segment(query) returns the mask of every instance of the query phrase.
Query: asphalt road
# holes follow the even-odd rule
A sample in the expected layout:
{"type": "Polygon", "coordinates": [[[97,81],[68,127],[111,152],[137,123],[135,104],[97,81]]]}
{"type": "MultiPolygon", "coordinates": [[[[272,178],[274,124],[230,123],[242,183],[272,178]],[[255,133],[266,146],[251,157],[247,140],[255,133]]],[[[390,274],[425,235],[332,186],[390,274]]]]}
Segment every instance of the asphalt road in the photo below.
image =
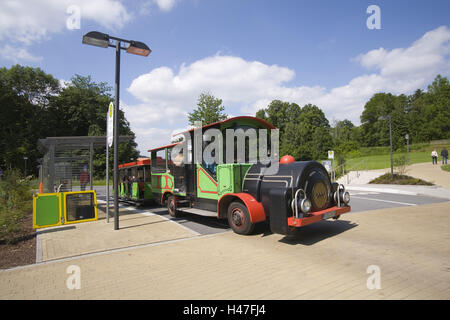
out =
{"type": "Polygon", "coordinates": [[[350,191],[351,199],[350,204],[352,208],[352,213],[359,212],[380,209],[400,207],[407,206],[412,206],[428,204],[449,201],[441,198],[437,198],[426,196],[421,196],[386,193],[374,192],[364,192],[350,191]]]}
{"type": "MultiPolygon", "coordinates": [[[[366,192],[350,191],[351,199],[350,204],[352,208],[351,212],[347,214],[372,210],[421,205],[447,201],[449,200],[425,196],[420,196],[397,194],[377,192],[366,192]]],[[[179,224],[199,234],[203,235],[223,232],[229,230],[228,224],[226,220],[219,220],[213,217],[206,217],[188,213],[184,213],[182,217],[178,218],[173,218],[169,216],[166,208],[158,206],[135,206],[131,204],[121,202],[120,206],[131,212],[146,214],[156,214],[166,219],[173,220],[179,224]]],[[[95,187],[97,194],[97,199],[106,201],[106,189],[101,187],[95,187]]],[[[112,209],[113,203],[110,199],[110,205],[112,209]]]]}

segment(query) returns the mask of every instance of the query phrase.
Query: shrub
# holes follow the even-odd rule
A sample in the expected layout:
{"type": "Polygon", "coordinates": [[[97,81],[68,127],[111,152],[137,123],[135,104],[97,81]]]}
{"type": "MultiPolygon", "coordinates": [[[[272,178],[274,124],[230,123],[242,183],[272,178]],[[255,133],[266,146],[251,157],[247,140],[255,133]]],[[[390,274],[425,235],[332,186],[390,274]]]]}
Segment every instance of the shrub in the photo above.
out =
{"type": "Polygon", "coordinates": [[[433,185],[432,183],[416,178],[404,175],[394,174],[392,179],[391,173],[387,173],[369,182],[371,184],[388,184],[409,185],[425,185],[429,186],[433,185]]]}
{"type": "Polygon", "coordinates": [[[402,155],[393,159],[393,164],[395,168],[395,171],[400,175],[405,175],[405,174],[407,170],[407,161],[406,156],[402,155]]]}
{"type": "Polygon", "coordinates": [[[2,180],[0,180],[0,241],[13,242],[15,233],[19,232],[21,228],[20,225],[20,220],[26,217],[32,209],[32,189],[28,180],[24,179],[20,180],[20,171],[12,170],[5,173],[2,180]]]}

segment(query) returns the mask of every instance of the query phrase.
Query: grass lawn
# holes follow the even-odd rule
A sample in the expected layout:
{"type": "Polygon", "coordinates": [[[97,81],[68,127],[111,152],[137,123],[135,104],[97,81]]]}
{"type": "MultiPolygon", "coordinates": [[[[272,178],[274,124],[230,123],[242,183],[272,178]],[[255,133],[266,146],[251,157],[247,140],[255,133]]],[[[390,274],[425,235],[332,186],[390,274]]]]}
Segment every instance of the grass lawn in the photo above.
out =
{"type": "MultiPolygon", "coordinates": [[[[366,167],[365,161],[367,161],[368,168],[369,170],[376,169],[382,169],[390,167],[390,154],[385,154],[381,155],[376,155],[360,157],[347,160],[347,164],[346,168],[350,170],[350,167],[357,164],[359,169],[365,169],[366,167]]],[[[409,152],[410,164],[429,162],[431,163],[431,152],[427,151],[413,151],[409,152]]],[[[403,157],[407,158],[407,152],[394,152],[393,155],[394,162],[397,157],[405,156],[403,157]]]]}
{"type": "MultiPolygon", "coordinates": [[[[350,170],[352,166],[356,169],[356,167],[361,170],[366,168],[366,161],[368,170],[390,168],[390,155],[388,146],[382,147],[365,147],[350,152],[344,156],[346,160],[346,170],[350,170]]],[[[440,155],[441,150],[445,147],[448,151],[450,147],[449,141],[442,143],[437,143],[433,144],[429,143],[425,143],[411,144],[409,154],[410,164],[429,162],[431,163],[431,151],[435,149],[439,153],[438,162],[442,162],[442,158],[440,155]]],[[[395,167],[395,159],[401,157],[407,158],[406,145],[393,153],[394,165],[395,167]]]]}
{"type": "MultiPolygon", "coordinates": [[[[94,179],[93,182],[93,186],[105,186],[106,184],[106,179],[94,179]]],[[[35,178],[36,179],[32,179],[31,182],[30,182],[34,190],[39,188],[39,180],[35,178]]],[[[73,180],[72,182],[72,186],[80,186],[80,184],[78,180],[73,180]]],[[[112,176],[109,180],[109,185],[112,186],[113,186],[113,178],[112,176]]]]}
{"type": "Polygon", "coordinates": [[[448,165],[442,165],[441,168],[442,170],[450,172],[450,164],[446,164],[448,165]]]}

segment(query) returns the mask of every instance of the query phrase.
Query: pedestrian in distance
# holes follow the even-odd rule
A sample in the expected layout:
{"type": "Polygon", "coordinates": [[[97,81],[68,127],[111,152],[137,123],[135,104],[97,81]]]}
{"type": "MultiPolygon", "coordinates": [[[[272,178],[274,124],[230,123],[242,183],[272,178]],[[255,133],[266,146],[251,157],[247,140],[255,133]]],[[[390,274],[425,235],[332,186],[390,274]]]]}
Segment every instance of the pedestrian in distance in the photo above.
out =
{"type": "Polygon", "coordinates": [[[448,154],[448,150],[444,147],[441,151],[442,160],[442,164],[447,164],[448,154]]]}
{"type": "Polygon", "coordinates": [[[437,162],[438,154],[436,150],[433,150],[431,154],[432,160],[432,164],[437,164],[437,162]]]}
{"type": "Polygon", "coordinates": [[[81,191],[85,191],[86,186],[89,181],[90,180],[89,175],[87,171],[87,166],[84,166],[83,169],[82,173],[80,175],[80,187],[81,191]]]}

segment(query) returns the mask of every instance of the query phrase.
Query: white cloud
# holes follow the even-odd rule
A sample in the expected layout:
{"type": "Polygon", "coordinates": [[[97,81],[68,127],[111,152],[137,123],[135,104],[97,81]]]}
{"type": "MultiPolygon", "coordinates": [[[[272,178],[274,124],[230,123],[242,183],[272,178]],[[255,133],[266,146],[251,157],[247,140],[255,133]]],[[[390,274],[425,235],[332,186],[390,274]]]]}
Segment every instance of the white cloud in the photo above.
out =
{"type": "Polygon", "coordinates": [[[77,5],[81,10],[81,24],[86,20],[91,20],[108,29],[114,30],[122,27],[131,17],[122,3],[118,0],[42,0],[38,1],[32,0],[23,0],[19,1],[2,1],[2,7],[0,11],[0,40],[7,39],[11,41],[20,42],[28,45],[34,42],[47,39],[51,34],[61,32],[66,26],[66,22],[70,15],[66,10],[72,5],[77,5]]]}
{"type": "Polygon", "coordinates": [[[154,0],[155,4],[156,3],[160,10],[165,11],[170,11],[176,4],[177,0],[154,0]]]}
{"type": "MultiPolygon", "coordinates": [[[[445,76],[450,74],[450,30],[446,27],[440,27],[427,33],[407,48],[398,48],[390,50],[383,48],[376,49],[360,55],[353,60],[371,72],[352,79],[344,86],[328,89],[321,86],[290,86],[289,82],[295,78],[295,72],[289,68],[266,64],[256,61],[247,61],[238,57],[217,55],[199,60],[189,65],[183,64],[177,71],[167,67],[156,68],[136,78],[127,90],[138,99],[140,104],[126,107],[126,116],[132,125],[141,128],[161,127],[172,128],[184,126],[187,122],[187,113],[193,110],[200,92],[208,91],[223,101],[228,113],[254,115],[259,108],[265,107],[273,99],[295,102],[302,106],[307,103],[317,104],[324,112],[329,119],[335,118],[341,120],[346,118],[358,124],[360,115],[366,102],[377,92],[386,91],[396,94],[403,93],[407,94],[430,83],[438,72],[445,76]]],[[[142,143],[148,146],[155,147],[154,139],[161,140],[157,135],[166,131],[152,131],[155,135],[142,143]]]]}
{"type": "Polygon", "coordinates": [[[12,61],[13,63],[17,63],[20,61],[33,62],[37,62],[41,61],[44,57],[36,56],[35,56],[30,53],[29,53],[27,49],[22,47],[13,47],[9,45],[6,45],[0,48],[0,55],[3,59],[12,61]]]}
{"type": "Polygon", "coordinates": [[[399,48],[389,51],[383,48],[370,51],[357,57],[356,60],[360,62],[362,66],[378,70],[381,76],[396,79],[417,75],[429,77],[434,75],[439,72],[445,72],[449,71],[449,62],[446,58],[450,51],[450,31],[447,27],[443,26],[426,33],[423,37],[416,41],[408,48],[399,48]]]}

